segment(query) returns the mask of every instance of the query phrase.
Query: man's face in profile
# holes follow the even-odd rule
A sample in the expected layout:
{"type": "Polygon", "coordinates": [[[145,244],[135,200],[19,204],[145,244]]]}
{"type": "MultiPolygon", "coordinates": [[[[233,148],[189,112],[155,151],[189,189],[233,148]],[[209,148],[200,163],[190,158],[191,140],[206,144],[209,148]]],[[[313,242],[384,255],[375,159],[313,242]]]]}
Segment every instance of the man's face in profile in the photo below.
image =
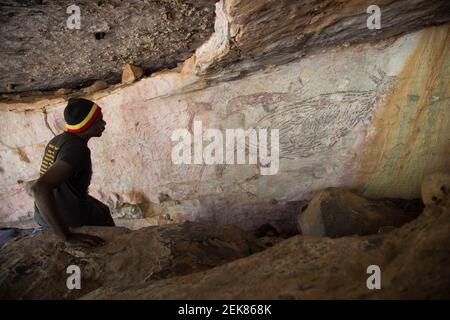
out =
{"type": "Polygon", "coordinates": [[[86,130],[89,136],[94,137],[101,137],[102,134],[105,129],[106,123],[103,119],[103,113],[101,113],[91,126],[86,130]]]}

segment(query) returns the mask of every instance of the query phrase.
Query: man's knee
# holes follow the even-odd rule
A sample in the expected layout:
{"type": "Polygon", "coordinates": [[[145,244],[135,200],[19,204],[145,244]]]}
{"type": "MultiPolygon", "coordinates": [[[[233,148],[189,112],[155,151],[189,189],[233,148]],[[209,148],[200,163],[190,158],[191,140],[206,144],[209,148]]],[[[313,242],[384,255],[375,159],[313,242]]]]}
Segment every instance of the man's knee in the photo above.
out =
{"type": "Polygon", "coordinates": [[[91,222],[90,220],[90,225],[105,226],[115,226],[115,224],[110,211],[109,207],[98,200],[92,197],[94,203],[94,207],[95,207],[92,213],[91,222]]]}

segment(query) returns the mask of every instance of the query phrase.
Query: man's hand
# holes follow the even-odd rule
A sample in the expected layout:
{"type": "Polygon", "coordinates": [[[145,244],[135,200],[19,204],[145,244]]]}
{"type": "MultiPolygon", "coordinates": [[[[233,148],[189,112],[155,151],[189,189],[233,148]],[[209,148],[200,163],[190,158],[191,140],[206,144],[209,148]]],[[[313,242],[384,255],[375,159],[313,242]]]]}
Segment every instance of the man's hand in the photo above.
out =
{"type": "Polygon", "coordinates": [[[105,242],[102,238],[95,236],[87,234],[75,233],[70,233],[65,237],[64,241],[71,246],[77,246],[87,248],[94,248],[103,245],[105,242]]]}

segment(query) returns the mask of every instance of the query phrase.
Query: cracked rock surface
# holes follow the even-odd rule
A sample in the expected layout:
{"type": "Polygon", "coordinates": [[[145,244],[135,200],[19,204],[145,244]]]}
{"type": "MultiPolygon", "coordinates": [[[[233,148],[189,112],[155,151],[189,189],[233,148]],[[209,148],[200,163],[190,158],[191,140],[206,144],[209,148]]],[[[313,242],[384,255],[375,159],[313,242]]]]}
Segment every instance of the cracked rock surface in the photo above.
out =
{"type": "Polygon", "coordinates": [[[28,237],[8,241],[0,250],[0,299],[70,299],[77,298],[101,286],[121,286],[123,291],[131,284],[142,283],[195,272],[208,269],[245,256],[262,249],[256,242],[239,228],[229,225],[217,225],[199,222],[144,228],[136,231],[115,227],[84,227],[77,231],[99,236],[107,240],[105,245],[91,250],[67,246],[52,234],[45,232],[28,237]],[[66,285],[67,275],[66,270],[69,265],[76,265],[80,267],[82,275],[82,290],[68,290],[66,285]]]}
{"type": "Polygon", "coordinates": [[[215,268],[189,275],[156,281],[140,286],[131,286],[124,291],[117,288],[100,288],[86,295],[85,299],[450,299],[450,293],[450,250],[448,245],[450,241],[450,202],[438,207],[427,207],[417,219],[388,233],[360,237],[356,236],[335,239],[320,237],[295,236],[280,242],[268,249],[245,258],[237,260],[215,268]],[[367,268],[372,265],[380,266],[381,273],[381,290],[369,290],[367,286],[368,273],[367,268]]]}
{"type": "MultiPolygon", "coordinates": [[[[296,229],[296,206],[312,199],[315,191],[331,186],[349,188],[368,198],[419,198],[421,178],[432,172],[450,170],[448,121],[450,41],[449,2],[444,0],[381,1],[290,1],[228,0],[210,4],[215,11],[215,32],[185,62],[176,68],[145,75],[133,84],[113,86],[97,92],[75,91],[70,94],[91,99],[101,106],[108,124],[103,138],[90,141],[94,171],[90,193],[117,211],[121,207],[114,204],[117,197],[124,203],[142,208],[131,214],[144,224],[157,224],[161,221],[160,194],[167,194],[176,204],[167,208],[163,218],[169,223],[203,219],[221,223],[233,223],[247,230],[254,230],[268,222],[287,234],[296,229]],[[277,174],[270,176],[261,175],[261,165],[255,164],[175,165],[171,159],[173,131],[182,128],[191,130],[194,121],[201,120],[204,131],[208,128],[280,129],[280,159],[277,174]],[[382,12],[380,30],[367,30],[367,6],[378,4],[382,12]],[[211,79],[221,80],[212,86],[211,79]]],[[[0,224],[19,227],[32,222],[33,199],[25,192],[25,184],[37,178],[45,144],[55,135],[64,130],[63,110],[70,91],[63,89],[58,95],[30,96],[7,94],[8,98],[0,103],[0,197],[0,224]]],[[[188,1],[146,1],[148,5],[186,7],[188,1]]],[[[139,8],[145,3],[132,1],[117,5],[117,10],[139,8]]],[[[103,7],[116,2],[91,2],[95,9],[116,12],[103,7]]],[[[92,43],[104,43],[114,28],[98,39],[91,36],[92,43]]],[[[14,72],[3,72],[0,76],[14,76],[14,72]]],[[[122,41],[113,42],[119,50],[122,41]]],[[[26,27],[27,20],[17,28],[26,27]]],[[[195,2],[194,6],[210,2],[195,2]]],[[[52,63],[63,63],[55,58],[52,63]]],[[[129,211],[121,216],[130,217],[129,211]]]]}
{"type": "MultiPolygon", "coordinates": [[[[364,42],[373,42],[393,37],[431,25],[436,25],[450,21],[450,3],[445,0],[380,0],[376,1],[368,0],[361,1],[357,0],[346,1],[330,0],[297,1],[283,0],[253,1],[243,0],[220,1],[217,7],[216,34],[208,41],[209,49],[214,48],[221,54],[205,55],[196,66],[196,71],[210,79],[217,79],[241,77],[250,72],[275,64],[282,64],[307,54],[329,47],[348,46],[352,44],[364,42]],[[369,29],[366,22],[370,16],[367,11],[370,5],[378,5],[381,13],[381,29],[369,29]]],[[[201,47],[197,52],[204,51],[201,47]]]]}
{"type": "Polygon", "coordinates": [[[66,22],[70,16],[67,12],[67,8],[74,3],[70,0],[49,1],[35,0],[20,1],[12,0],[0,0],[0,93],[58,89],[60,87],[74,88],[91,84],[96,80],[104,80],[110,84],[120,82],[122,66],[127,63],[138,65],[148,73],[158,70],[173,67],[191,56],[195,49],[208,39],[213,30],[215,1],[171,0],[92,1],[82,0],[76,2],[80,9],[80,29],[69,29],[66,22]]]}
{"type": "MultiPolygon", "coordinates": [[[[93,165],[92,195],[107,204],[117,197],[132,205],[142,205],[144,218],[159,222],[156,210],[145,210],[161,203],[161,194],[166,194],[174,201],[196,205],[178,206],[170,219],[176,222],[205,219],[219,223],[233,223],[247,230],[255,229],[266,223],[296,230],[296,203],[310,200],[314,191],[330,186],[349,188],[368,198],[392,198],[413,199],[419,197],[421,178],[434,171],[448,172],[450,166],[448,112],[449,91],[450,23],[376,43],[356,45],[307,56],[284,65],[261,70],[244,78],[208,87],[201,77],[197,78],[191,72],[196,62],[195,57],[186,61],[182,68],[160,73],[121,88],[86,96],[101,105],[107,124],[103,137],[90,141],[93,165]],[[192,129],[193,120],[202,121],[202,129],[219,128],[222,132],[228,128],[274,128],[280,131],[280,160],[277,175],[261,176],[259,164],[174,165],[170,155],[175,144],[170,138],[175,129],[192,129]]],[[[45,145],[53,136],[64,130],[63,112],[66,102],[61,96],[31,102],[0,103],[0,168],[1,186],[0,224],[13,226],[32,217],[33,201],[24,190],[24,183],[37,179],[45,145]]]]}

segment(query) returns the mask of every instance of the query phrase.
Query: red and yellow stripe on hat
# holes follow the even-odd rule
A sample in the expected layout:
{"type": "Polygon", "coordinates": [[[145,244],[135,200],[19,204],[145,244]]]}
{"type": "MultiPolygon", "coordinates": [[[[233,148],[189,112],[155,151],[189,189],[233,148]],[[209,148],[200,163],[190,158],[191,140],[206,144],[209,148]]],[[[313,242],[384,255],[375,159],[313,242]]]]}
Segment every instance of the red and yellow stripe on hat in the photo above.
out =
{"type": "Polygon", "coordinates": [[[66,123],[66,131],[69,132],[75,133],[79,132],[83,132],[85,130],[94,122],[101,112],[101,108],[96,104],[94,103],[86,117],[80,122],[77,124],[70,124],[66,123]]]}

